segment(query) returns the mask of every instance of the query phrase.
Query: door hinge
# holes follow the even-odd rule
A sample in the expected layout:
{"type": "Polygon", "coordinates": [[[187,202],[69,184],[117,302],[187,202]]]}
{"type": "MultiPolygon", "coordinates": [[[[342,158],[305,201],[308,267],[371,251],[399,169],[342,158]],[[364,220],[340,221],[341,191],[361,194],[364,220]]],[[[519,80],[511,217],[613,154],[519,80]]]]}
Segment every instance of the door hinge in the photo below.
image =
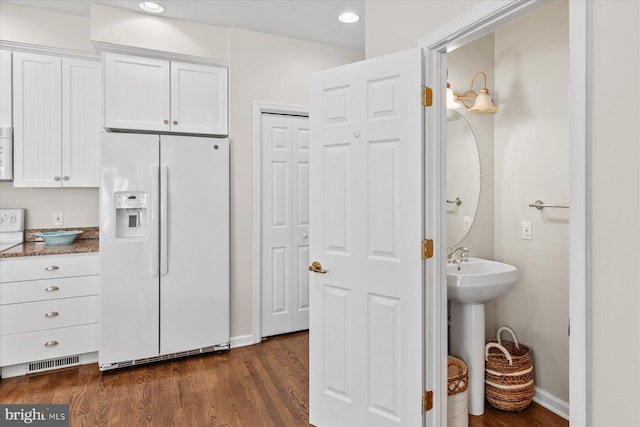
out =
{"type": "Polygon", "coordinates": [[[422,402],[423,412],[427,412],[433,408],[433,393],[430,389],[429,391],[423,391],[422,402]]]}
{"type": "Polygon", "coordinates": [[[432,106],[432,90],[431,88],[426,86],[422,86],[422,102],[423,106],[428,107],[432,106]]]}
{"type": "Polygon", "coordinates": [[[422,242],[422,259],[429,259],[433,257],[434,250],[433,247],[433,240],[429,239],[424,239],[422,242]]]}

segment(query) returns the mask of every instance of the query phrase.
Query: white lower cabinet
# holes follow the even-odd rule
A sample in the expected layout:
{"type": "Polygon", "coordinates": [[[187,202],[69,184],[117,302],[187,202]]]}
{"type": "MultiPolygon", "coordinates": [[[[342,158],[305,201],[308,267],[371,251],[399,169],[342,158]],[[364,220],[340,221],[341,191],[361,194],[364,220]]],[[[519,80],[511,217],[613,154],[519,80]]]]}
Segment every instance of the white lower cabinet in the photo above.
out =
{"type": "Polygon", "coordinates": [[[97,253],[11,258],[0,259],[0,336],[0,369],[3,378],[69,366],[96,362],[99,343],[99,325],[100,317],[99,259],[97,253]]]}

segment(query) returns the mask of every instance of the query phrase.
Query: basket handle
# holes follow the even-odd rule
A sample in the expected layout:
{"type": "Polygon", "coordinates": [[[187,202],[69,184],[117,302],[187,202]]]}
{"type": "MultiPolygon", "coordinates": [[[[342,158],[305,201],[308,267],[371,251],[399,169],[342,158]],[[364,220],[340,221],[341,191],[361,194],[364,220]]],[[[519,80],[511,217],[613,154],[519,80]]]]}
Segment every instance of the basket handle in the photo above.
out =
{"type": "Polygon", "coordinates": [[[510,354],[507,349],[500,344],[494,342],[490,342],[486,344],[485,351],[485,361],[488,361],[490,348],[497,348],[502,351],[509,363],[509,366],[512,366],[513,364],[512,358],[510,354]]]}
{"type": "Polygon", "coordinates": [[[503,326],[498,329],[497,334],[497,340],[498,344],[502,344],[501,341],[501,336],[502,332],[507,331],[511,334],[512,338],[513,338],[516,349],[519,349],[519,343],[515,333],[512,329],[507,326],[503,326]]]}

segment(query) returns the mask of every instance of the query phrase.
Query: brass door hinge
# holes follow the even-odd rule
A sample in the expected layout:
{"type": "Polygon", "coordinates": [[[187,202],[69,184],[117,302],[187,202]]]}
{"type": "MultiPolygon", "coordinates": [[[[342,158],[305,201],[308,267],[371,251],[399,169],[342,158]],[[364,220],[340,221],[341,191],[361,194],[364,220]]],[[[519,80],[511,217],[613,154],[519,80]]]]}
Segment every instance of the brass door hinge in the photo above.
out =
{"type": "Polygon", "coordinates": [[[422,402],[423,412],[427,412],[433,408],[433,393],[430,389],[429,391],[423,391],[422,402]]]}
{"type": "Polygon", "coordinates": [[[433,244],[433,240],[429,239],[424,239],[422,242],[422,259],[429,259],[433,257],[434,251],[433,244]]]}
{"type": "Polygon", "coordinates": [[[432,106],[432,89],[426,86],[422,86],[422,102],[423,106],[428,107],[432,106]]]}

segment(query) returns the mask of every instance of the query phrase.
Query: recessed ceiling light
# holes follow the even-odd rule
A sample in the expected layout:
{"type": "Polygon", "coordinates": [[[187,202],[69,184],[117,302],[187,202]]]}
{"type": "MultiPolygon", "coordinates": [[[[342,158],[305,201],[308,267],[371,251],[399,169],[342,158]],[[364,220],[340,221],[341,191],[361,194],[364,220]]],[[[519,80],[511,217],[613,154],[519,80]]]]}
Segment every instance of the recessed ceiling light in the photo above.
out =
{"type": "Polygon", "coordinates": [[[338,18],[341,22],[350,24],[358,22],[360,20],[360,16],[353,12],[345,12],[341,14],[340,14],[338,18]]]}
{"type": "Polygon", "coordinates": [[[139,3],[139,7],[143,10],[150,13],[156,13],[156,14],[164,12],[164,8],[160,5],[154,2],[146,1],[144,2],[139,3]]]}

